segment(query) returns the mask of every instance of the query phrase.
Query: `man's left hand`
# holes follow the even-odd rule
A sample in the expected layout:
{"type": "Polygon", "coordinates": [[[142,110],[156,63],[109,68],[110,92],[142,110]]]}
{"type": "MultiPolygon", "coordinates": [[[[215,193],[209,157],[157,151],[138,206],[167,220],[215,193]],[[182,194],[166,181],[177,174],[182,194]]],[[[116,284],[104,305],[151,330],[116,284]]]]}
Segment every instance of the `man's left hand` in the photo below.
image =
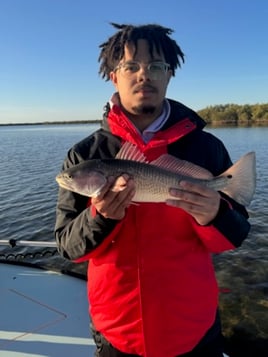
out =
{"type": "Polygon", "coordinates": [[[169,205],[180,208],[184,210],[194,217],[198,224],[202,225],[206,225],[210,223],[216,216],[219,210],[220,202],[220,195],[218,192],[203,185],[194,183],[189,181],[181,181],[179,184],[179,188],[170,188],[169,193],[175,199],[169,199],[165,202],[169,205]]]}

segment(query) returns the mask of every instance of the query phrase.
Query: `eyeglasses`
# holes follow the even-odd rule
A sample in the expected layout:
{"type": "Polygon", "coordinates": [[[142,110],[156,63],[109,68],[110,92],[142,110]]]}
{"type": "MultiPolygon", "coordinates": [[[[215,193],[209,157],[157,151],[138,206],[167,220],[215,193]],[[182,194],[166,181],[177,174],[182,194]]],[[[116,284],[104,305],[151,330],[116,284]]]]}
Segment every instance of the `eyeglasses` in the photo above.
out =
{"type": "MultiPolygon", "coordinates": [[[[152,62],[145,66],[148,72],[151,79],[154,80],[161,80],[163,77],[167,72],[170,67],[168,63],[157,61],[153,62],[152,62]]],[[[126,78],[130,78],[140,70],[142,66],[141,63],[134,61],[126,61],[128,62],[121,63],[117,65],[114,69],[114,71],[119,70],[120,70],[121,74],[126,78]]]]}

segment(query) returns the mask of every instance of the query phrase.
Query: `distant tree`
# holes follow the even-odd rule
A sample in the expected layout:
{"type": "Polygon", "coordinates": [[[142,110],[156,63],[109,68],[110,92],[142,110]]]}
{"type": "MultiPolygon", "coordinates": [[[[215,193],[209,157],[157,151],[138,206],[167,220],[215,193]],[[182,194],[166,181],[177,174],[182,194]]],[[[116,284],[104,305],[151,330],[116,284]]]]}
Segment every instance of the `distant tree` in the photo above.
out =
{"type": "Polygon", "coordinates": [[[198,111],[198,114],[210,125],[264,125],[268,125],[268,104],[260,104],[248,105],[250,104],[240,105],[234,104],[223,104],[212,106],[210,106],[198,111]]]}

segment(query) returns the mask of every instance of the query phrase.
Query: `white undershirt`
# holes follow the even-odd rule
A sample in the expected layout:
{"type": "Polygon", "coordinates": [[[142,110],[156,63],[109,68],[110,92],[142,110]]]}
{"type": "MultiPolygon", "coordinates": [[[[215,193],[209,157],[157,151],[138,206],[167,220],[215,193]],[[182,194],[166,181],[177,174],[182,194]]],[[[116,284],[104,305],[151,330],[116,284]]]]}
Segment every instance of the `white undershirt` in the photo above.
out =
{"type": "Polygon", "coordinates": [[[143,131],[141,134],[143,139],[146,143],[150,141],[150,140],[156,132],[157,132],[163,127],[167,120],[170,114],[170,105],[167,99],[164,100],[163,110],[160,116],[156,119],[145,129],[143,131]]]}

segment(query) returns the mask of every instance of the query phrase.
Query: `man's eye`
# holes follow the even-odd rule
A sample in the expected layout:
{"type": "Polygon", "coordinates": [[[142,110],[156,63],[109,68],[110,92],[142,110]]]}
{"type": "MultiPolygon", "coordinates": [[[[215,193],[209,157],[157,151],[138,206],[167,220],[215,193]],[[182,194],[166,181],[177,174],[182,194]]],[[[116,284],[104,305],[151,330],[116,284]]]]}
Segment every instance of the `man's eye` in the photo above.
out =
{"type": "Polygon", "coordinates": [[[139,66],[136,64],[129,64],[125,65],[125,71],[133,72],[137,72],[139,70],[139,66]]]}
{"type": "Polygon", "coordinates": [[[163,70],[163,66],[160,64],[151,64],[150,66],[150,70],[154,72],[161,71],[163,70]]]}

